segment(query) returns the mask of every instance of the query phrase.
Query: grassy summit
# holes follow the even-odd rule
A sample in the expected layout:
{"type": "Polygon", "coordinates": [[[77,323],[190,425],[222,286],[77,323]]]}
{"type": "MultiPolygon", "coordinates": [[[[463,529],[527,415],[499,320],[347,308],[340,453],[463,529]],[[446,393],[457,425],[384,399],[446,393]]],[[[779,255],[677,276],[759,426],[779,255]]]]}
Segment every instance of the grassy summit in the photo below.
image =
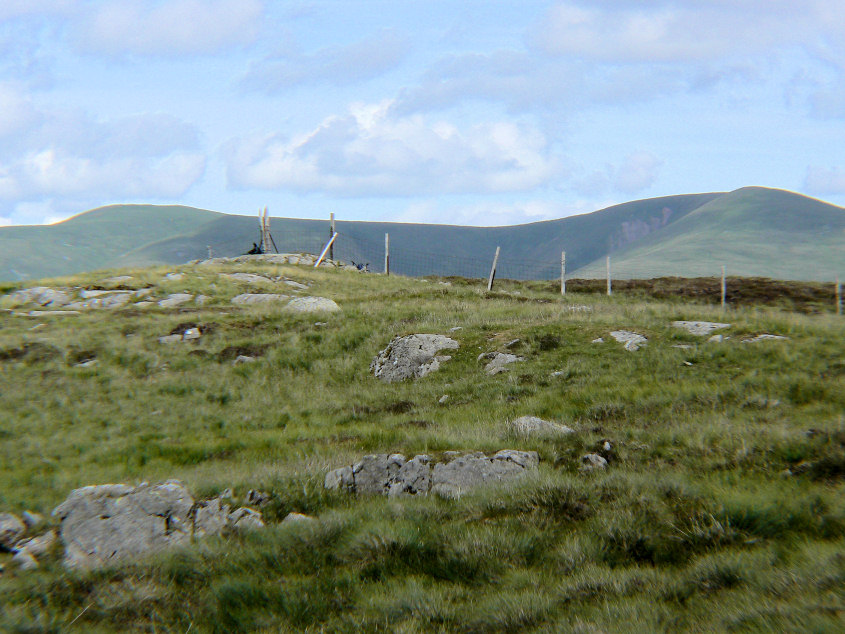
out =
{"type": "MultiPolygon", "coordinates": [[[[172,268],[130,269],[123,288],[151,288],[154,299],[182,291],[209,297],[203,305],[128,307],[61,316],[0,311],[0,511],[48,514],[75,486],[181,479],[196,496],[211,496],[231,487],[239,498],[250,488],[270,492],[263,531],[201,540],[192,546],[93,572],[67,571],[55,550],[36,571],[19,571],[0,553],[0,630],[14,632],[461,631],[838,631],[845,606],[845,323],[825,305],[806,306],[810,314],[756,305],[728,309],[680,298],[656,299],[641,289],[632,294],[557,293],[550,283],[502,281],[488,294],[477,281],[403,278],[253,262],[181,267],[182,279],[164,277],[172,268]],[[492,452],[505,448],[539,451],[541,468],[534,476],[449,499],[356,497],[322,488],[326,472],[370,453],[433,454],[454,450],[492,452]],[[461,343],[441,369],[417,381],[384,385],[368,372],[369,363],[394,335],[445,333],[461,343]],[[288,314],[275,305],[235,306],[229,299],[249,291],[294,294],[334,298],[342,312],[323,315],[288,314]],[[566,437],[522,438],[509,434],[505,421],[527,414],[574,427],[566,437]],[[675,319],[730,322],[723,343],[712,343],[670,325],[675,319]],[[495,376],[485,375],[479,353],[505,349],[526,359],[495,376]],[[219,275],[226,272],[258,273],[310,285],[305,291],[280,282],[257,286],[219,275]],[[581,455],[599,450],[610,441],[607,470],[579,472],[581,455]],[[647,336],[648,344],[629,353],[608,334],[623,329],[647,336]],[[162,345],[158,337],[194,325],[203,335],[195,341],[162,345]],[[311,524],[279,524],[291,510],[318,518],[311,524]],[[789,339],[742,343],[764,332],[789,339]],[[234,365],[238,354],[257,356],[254,362],[234,365]]],[[[47,281],[53,286],[103,287],[107,272],[47,281]]]]}

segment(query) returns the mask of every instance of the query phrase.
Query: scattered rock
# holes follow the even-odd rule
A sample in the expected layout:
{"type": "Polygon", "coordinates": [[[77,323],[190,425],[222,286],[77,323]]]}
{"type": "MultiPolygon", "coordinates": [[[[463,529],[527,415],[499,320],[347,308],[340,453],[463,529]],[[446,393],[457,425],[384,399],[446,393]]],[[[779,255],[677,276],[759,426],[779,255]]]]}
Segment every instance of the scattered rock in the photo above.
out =
{"type": "Polygon", "coordinates": [[[37,559],[28,550],[18,550],[11,559],[21,570],[30,570],[37,569],[39,566],[37,559]]]}
{"type": "Polygon", "coordinates": [[[72,491],[68,498],[52,512],[61,521],[60,536],[65,549],[64,560],[69,567],[96,567],[113,561],[188,542],[192,534],[189,514],[194,500],[185,488],[177,480],[158,485],[142,484],[136,487],[119,484],[111,484],[85,487],[72,491]]]}
{"type": "Polygon", "coordinates": [[[290,299],[288,295],[278,294],[272,294],[246,293],[235,296],[231,299],[231,303],[238,305],[245,305],[258,304],[279,301],[286,299],[290,299]]]}
{"type": "Polygon", "coordinates": [[[288,523],[307,524],[315,522],[317,520],[315,518],[307,515],[295,512],[291,512],[280,522],[283,524],[288,523]]]}
{"type": "Polygon", "coordinates": [[[619,330],[621,331],[613,331],[609,333],[616,341],[624,344],[624,348],[629,351],[635,351],[647,344],[647,338],[644,336],[633,332],[619,330]]]}
{"type": "Polygon", "coordinates": [[[511,363],[524,361],[524,358],[513,354],[496,352],[481,353],[477,360],[489,360],[485,367],[487,374],[491,376],[509,370],[505,366],[511,363]]]}
{"type": "Polygon", "coordinates": [[[754,343],[762,341],[773,340],[788,340],[789,338],[785,336],[776,335],[768,334],[760,334],[755,337],[742,340],[742,343],[754,343]]]}
{"type": "Polygon", "coordinates": [[[58,310],[42,311],[38,310],[36,311],[29,311],[25,316],[32,317],[54,316],[65,315],[78,315],[81,313],[77,310],[58,310]]]}
{"type": "Polygon", "coordinates": [[[449,397],[448,395],[443,395],[438,401],[439,404],[444,404],[448,401],[449,397]]]}
{"type": "Polygon", "coordinates": [[[166,298],[158,301],[158,306],[165,308],[173,308],[192,300],[194,295],[186,293],[177,293],[175,294],[171,294],[166,298]]]}
{"type": "Polygon", "coordinates": [[[13,304],[28,304],[32,303],[41,306],[51,308],[58,308],[66,305],[71,302],[69,294],[63,290],[55,289],[48,287],[35,287],[27,289],[23,289],[10,293],[7,297],[13,304]]]}
{"type": "Polygon", "coordinates": [[[522,475],[526,472],[537,468],[539,459],[537,453],[512,450],[503,450],[490,457],[480,452],[463,455],[458,452],[446,452],[446,461],[432,465],[432,459],[426,455],[419,455],[408,461],[400,454],[379,454],[364,456],[358,463],[330,471],[326,476],[324,486],[329,489],[339,489],[360,494],[377,494],[393,496],[410,495],[425,495],[430,491],[445,497],[456,498],[469,490],[481,485],[522,475]]]}
{"type": "Polygon", "coordinates": [[[75,364],[74,367],[79,368],[87,368],[96,366],[98,363],[98,359],[94,358],[75,364]]]}
{"type": "Polygon", "coordinates": [[[114,309],[125,305],[130,302],[134,295],[132,291],[82,291],[80,295],[84,293],[89,294],[94,293],[86,298],[83,296],[83,301],[74,302],[65,306],[69,309],[77,310],[90,309],[114,309]]]}
{"type": "Polygon", "coordinates": [[[233,361],[233,365],[239,365],[249,363],[256,361],[255,357],[244,355],[240,355],[233,361]]]}
{"type": "Polygon", "coordinates": [[[718,335],[713,335],[707,339],[707,342],[712,343],[721,343],[729,339],[731,337],[727,337],[721,334],[716,334],[718,335]]]}
{"type": "Polygon", "coordinates": [[[340,311],[340,307],[333,300],[322,297],[302,297],[293,299],[286,305],[285,309],[290,311],[303,313],[324,312],[336,312],[340,311]]]}
{"type": "Polygon", "coordinates": [[[172,272],[165,275],[165,279],[167,280],[176,281],[180,280],[184,278],[184,273],[176,272],[172,272]]]}
{"type": "Polygon", "coordinates": [[[715,330],[731,327],[731,324],[705,321],[675,321],[671,323],[673,327],[683,329],[692,335],[701,336],[705,336],[710,334],[715,330]]]}
{"type": "Polygon", "coordinates": [[[254,530],[264,527],[264,523],[260,512],[244,507],[234,511],[228,515],[228,520],[229,526],[235,530],[254,530]]]}
{"type": "Polygon", "coordinates": [[[591,341],[591,343],[604,343],[604,338],[603,340],[602,336],[591,341]]]}
{"type": "Polygon", "coordinates": [[[309,288],[308,285],[297,282],[293,280],[284,280],[285,284],[294,288],[302,290],[305,290],[309,288]]]}
{"type": "Polygon", "coordinates": [[[444,349],[456,349],[460,346],[457,341],[442,335],[424,334],[415,334],[407,336],[394,338],[386,348],[380,352],[370,365],[370,369],[376,377],[385,382],[394,382],[412,378],[420,378],[438,369],[442,363],[452,358],[448,356],[436,356],[437,352],[444,349]]]}
{"type": "Polygon", "coordinates": [[[521,340],[517,338],[508,342],[503,346],[506,348],[510,348],[514,346],[519,343],[520,343],[521,340]]]}
{"type": "Polygon", "coordinates": [[[14,547],[19,551],[27,551],[31,556],[38,557],[42,556],[48,552],[57,539],[57,535],[55,531],[51,530],[42,535],[25,540],[17,543],[14,547]]]}
{"type": "Polygon", "coordinates": [[[166,344],[180,342],[183,340],[181,334],[175,334],[171,335],[167,335],[159,337],[159,343],[166,344]]]}
{"type": "Polygon", "coordinates": [[[679,349],[691,349],[694,347],[693,346],[686,344],[673,344],[671,347],[679,349]]]}
{"type": "Polygon", "coordinates": [[[257,284],[273,284],[273,281],[265,276],[253,273],[237,272],[235,273],[220,273],[220,276],[242,282],[257,284]]]}
{"type": "Polygon", "coordinates": [[[464,328],[460,326],[456,326],[449,329],[449,332],[455,332],[459,331],[463,329],[464,328]]]}
{"type": "Polygon", "coordinates": [[[507,423],[509,431],[517,435],[525,437],[532,436],[540,436],[557,435],[561,436],[575,433],[575,430],[567,426],[544,420],[538,417],[532,416],[523,416],[507,423]]]}
{"type": "Polygon", "coordinates": [[[581,465],[580,470],[583,472],[587,472],[595,470],[605,469],[608,463],[606,459],[597,453],[589,453],[581,456],[581,465]]]}
{"type": "Polygon", "coordinates": [[[202,331],[196,326],[192,326],[182,325],[181,327],[177,327],[174,331],[167,335],[159,337],[159,342],[163,344],[175,343],[187,341],[195,341],[200,339],[202,335],[202,331]]]}
{"type": "Polygon", "coordinates": [[[246,500],[247,504],[260,507],[265,505],[271,501],[272,497],[270,493],[263,491],[250,489],[247,493],[246,500]]]}
{"type": "Polygon", "coordinates": [[[16,516],[10,513],[0,513],[0,549],[5,548],[10,550],[18,537],[25,532],[26,528],[25,524],[16,516]]]}
{"type": "Polygon", "coordinates": [[[193,327],[185,330],[182,336],[183,340],[186,341],[200,339],[201,335],[199,328],[193,327]]]}
{"type": "Polygon", "coordinates": [[[22,514],[21,518],[27,529],[32,529],[40,524],[45,520],[41,514],[26,510],[22,514]]]}

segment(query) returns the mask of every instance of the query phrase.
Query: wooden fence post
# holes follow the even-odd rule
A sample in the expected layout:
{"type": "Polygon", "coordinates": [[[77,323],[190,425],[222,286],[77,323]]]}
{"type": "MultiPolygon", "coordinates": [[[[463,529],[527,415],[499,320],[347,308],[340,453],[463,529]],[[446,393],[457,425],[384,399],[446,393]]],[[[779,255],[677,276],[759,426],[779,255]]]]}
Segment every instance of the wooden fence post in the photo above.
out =
{"type": "Polygon", "coordinates": [[[490,291],[492,290],[493,282],[494,281],[497,264],[498,259],[501,247],[497,246],[490,274],[488,279],[487,290],[490,291]]]}
{"type": "Polygon", "coordinates": [[[726,282],[725,267],[723,264],[721,267],[721,308],[724,309],[726,305],[726,282]]]}
{"type": "Polygon", "coordinates": [[[566,264],[565,251],[562,251],[561,256],[561,294],[565,296],[566,290],[565,282],[566,274],[566,264]]]}
{"type": "Polygon", "coordinates": [[[611,271],[610,258],[609,254],[606,258],[606,265],[607,287],[607,295],[610,296],[612,292],[611,281],[611,271]]]}
{"type": "Polygon", "coordinates": [[[389,233],[385,233],[385,245],[384,268],[384,272],[386,276],[389,276],[389,233]]]}
{"type": "Polygon", "coordinates": [[[835,284],[836,308],[837,315],[842,315],[842,300],[841,285],[839,277],[837,275],[835,284]]]}
{"type": "MultiPolygon", "coordinates": [[[[332,211],[330,214],[330,231],[329,236],[332,236],[336,234],[335,227],[335,215],[332,211]]],[[[329,259],[334,261],[333,242],[330,247],[329,254],[329,259]]]]}

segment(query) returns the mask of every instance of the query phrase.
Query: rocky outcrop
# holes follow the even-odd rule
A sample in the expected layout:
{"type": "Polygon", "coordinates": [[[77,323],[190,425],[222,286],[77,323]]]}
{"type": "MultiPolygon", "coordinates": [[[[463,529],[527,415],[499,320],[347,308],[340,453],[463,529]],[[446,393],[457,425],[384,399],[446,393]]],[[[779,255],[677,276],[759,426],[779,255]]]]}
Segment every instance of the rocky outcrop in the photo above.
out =
{"type": "Polygon", "coordinates": [[[64,549],[64,561],[67,566],[89,568],[101,566],[111,562],[187,543],[193,538],[219,534],[227,529],[249,529],[263,526],[260,513],[251,509],[241,508],[233,511],[219,498],[196,503],[185,487],[176,480],[155,485],[145,483],[134,487],[122,484],[111,484],[85,487],[72,491],[66,500],[54,510],[53,515],[60,520],[60,536],[64,549]]]}
{"type": "Polygon", "coordinates": [[[741,343],[755,343],[763,341],[776,340],[788,340],[789,338],[785,336],[780,335],[766,334],[764,333],[751,338],[743,339],[741,343]]]}
{"type": "Polygon", "coordinates": [[[524,358],[513,354],[497,352],[481,353],[478,358],[479,361],[487,360],[488,362],[485,366],[485,370],[487,374],[492,376],[508,370],[506,366],[512,363],[524,361],[524,358]]]}
{"type": "Polygon", "coordinates": [[[510,432],[518,436],[526,437],[533,436],[563,436],[575,433],[575,430],[567,426],[552,422],[533,416],[524,416],[508,422],[507,425],[510,432]]]}
{"type": "Polygon", "coordinates": [[[239,272],[234,273],[220,273],[220,276],[237,281],[253,284],[272,284],[274,281],[262,275],[253,273],[239,272]]]}
{"type": "Polygon", "coordinates": [[[380,352],[370,365],[370,369],[376,377],[387,383],[405,380],[411,378],[420,378],[438,369],[442,363],[452,358],[446,355],[438,356],[437,352],[446,349],[456,349],[460,346],[457,341],[443,335],[425,334],[415,334],[407,336],[394,338],[386,348],[380,352]]]}
{"type": "Polygon", "coordinates": [[[425,495],[432,492],[444,497],[455,498],[470,490],[482,485],[520,476],[538,467],[538,453],[512,450],[503,450],[490,457],[480,452],[463,455],[452,456],[441,462],[435,462],[427,455],[419,455],[410,460],[399,454],[377,454],[365,456],[355,464],[330,471],[325,477],[324,488],[344,490],[358,494],[376,494],[393,496],[410,495],[425,495]]]}
{"type": "Polygon", "coordinates": [[[672,322],[672,327],[683,329],[692,335],[701,336],[709,335],[715,330],[729,328],[732,324],[704,321],[676,321],[672,322]]]}
{"type": "Polygon", "coordinates": [[[647,338],[640,334],[628,331],[621,330],[619,331],[613,331],[609,333],[616,341],[624,344],[625,350],[632,351],[638,350],[647,343],[647,338]]]}
{"type": "Polygon", "coordinates": [[[293,299],[286,305],[285,310],[301,313],[326,312],[339,312],[340,308],[337,303],[330,299],[322,297],[302,297],[293,299]]]}

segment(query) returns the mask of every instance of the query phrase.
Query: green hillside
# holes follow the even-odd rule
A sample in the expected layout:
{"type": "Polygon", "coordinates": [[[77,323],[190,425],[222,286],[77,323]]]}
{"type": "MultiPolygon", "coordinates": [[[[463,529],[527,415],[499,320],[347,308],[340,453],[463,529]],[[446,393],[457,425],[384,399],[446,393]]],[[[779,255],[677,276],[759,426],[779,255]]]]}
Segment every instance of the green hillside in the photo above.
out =
{"type": "MultiPolygon", "coordinates": [[[[787,279],[831,280],[845,271],[845,209],[787,191],[756,187],[748,187],[725,194],[705,204],[676,222],[666,226],[626,248],[612,253],[612,275],[621,278],[637,278],[678,275],[687,276],[711,276],[719,274],[721,265],[725,265],[729,274],[787,279]]],[[[584,277],[600,277],[605,275],[605,260],[601,258],[574,273],[584,277]]]]}
{"type": "MultiPolygon", "coordinates": [[[[385,232],[390,234],[392,272],[407,275],[487,277],[496,247],[502,247],[497,276],[515,279],[554,279],[560,275],[560,251],[566,251],[569,276],[602,277],[605,273],[605,256],[611,252],[615,278],[668,276],[713,276],[723,263],[731,275],[829,281],[838,272],[845,271],[845,209],[785,191],[753,187],[730,192],[661,197],[620,204],[596,212],[549,221],[502,227],[472,227],[444,225],[338,221],[334,259],[370,264],[371,270],[383,270],[385,232]]],[[[132,205],[99,208],[53,226],[0,228],[0,280],[17,280],[43,276],[56,276],[97,269],[182,263],[207,258],[209,246],[215,256],[235,256],[245,253],[259,237],[256,217],[222,214],[188,207],[132,205]]],[[[326,220],[271,218],[271,229],[279,252],[318,252],[330,235],[326,220]]]]}
{"type": "MultiPolygon", "coordinates": [[[[561,632],[623,634],[634,632],[841,632],[845,601],[845,320],[834,313],[830,293],[809,314],[756,304],[719,307],[717,299],[692,298],[700,288],[664,300],[637,289],[612,295],[574,290],[563,297],[552,282],[500,280],[490,293],[482,280],[389,277],[334,267],[291,266],[256,257],[210,264],[126,269],[120,292],[128,299],[117,309],[67,305],[45,310],[14,296],[0,298],[0,632],[24,634],[363,632],[460,633],[561,632]],[[454,496],[435,491],[393,496],[326,488],[326,474],[353,464],[425,455],[438,469],[503,451],[536,452],[534,465],[508,479],[484,476],[454,496]],[[454,343],[428,376],[389,383],[375,377],[370,363],[396,337],[419,333],[449,336],[454,343]],[[75,489],[100,485],[178,484],[183,484],[191,499],[179,510],[162,498],[146,507],[123,496],[107,506],[76,507],[86,522],[52,513],[75,489]],[[260,511],[263,526],[225,526],[199,533],[201,515],[217,505],[260,511]],[[295,312],[290,305],[310,298],[333,299],[338,310],[315,313],[295,312]],[[717,321],[717,340],[679,328],[674,320],[717,321]],[[489,374],[480,354],[515,354],[502,373],[489,374]],[[614,339],[622,329],[648,338],[636,351],[614,339]],[[549,422],[535,433],[512,426],[525,415],[549,422]],[[275,293],[269,303],[241,304],[232,299],[248,293],[275,293]],[[157,545],[115,557],[120,539],[157,545]],[[99,553],[103,566],[65,566],[84,554],[99,553]],[[28,558],[20,556],[54,530],[59,535],[28,558]],[[9,515],[30,520],[16,531],[9,515]]],[[[110,283],[94,272],[48,281],[75,300],[110,283]]]]}
{"type": "Polygon", "coordinates": [[[120,256],[129,250],[160,239],[162,235],[184,234],[223,215],[215,212],[180,206],[130,205],[113,205],[93,210],[54,225],[0,227],[0,280],[16,280],[49,277],[118,266],[120,256]]]}

